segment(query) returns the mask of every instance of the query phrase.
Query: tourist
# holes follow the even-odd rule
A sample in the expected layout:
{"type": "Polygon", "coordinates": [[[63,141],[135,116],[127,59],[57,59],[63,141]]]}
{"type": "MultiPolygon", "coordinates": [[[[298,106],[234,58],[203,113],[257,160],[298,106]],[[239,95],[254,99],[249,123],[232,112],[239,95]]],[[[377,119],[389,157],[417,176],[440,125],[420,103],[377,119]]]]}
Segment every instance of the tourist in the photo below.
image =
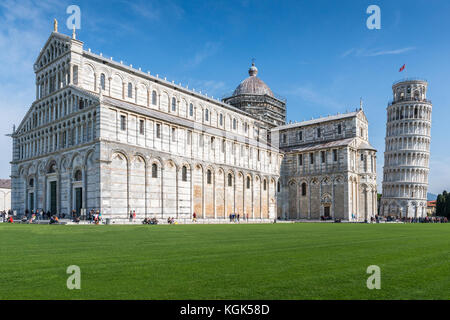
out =
{"type": "Polygon", "coordinates": [[[196,213],[194,211],[193,216],[193,222],[196,222],[197,221],[196,217],[196,213]]]}

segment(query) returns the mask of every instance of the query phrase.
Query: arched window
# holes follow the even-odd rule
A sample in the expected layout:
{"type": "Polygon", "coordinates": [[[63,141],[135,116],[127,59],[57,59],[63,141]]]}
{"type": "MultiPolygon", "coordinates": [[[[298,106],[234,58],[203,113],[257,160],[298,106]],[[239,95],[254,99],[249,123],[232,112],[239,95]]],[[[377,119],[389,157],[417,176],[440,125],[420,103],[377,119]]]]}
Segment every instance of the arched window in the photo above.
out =
{"type": "Polygon", "coordinates": [[[29,181],[29,187],[32,187],[30,188],[34,187],[34,180],[32,177],[29,181]]]}
{"type": "Polygon", "coordinates": [[[100,77],[100,85],[102,90],[105,90],[105,74],[102,73],[100,77]]]}
{"type": "Polygon", "coordinates": [[[211,184],[212,182],[212,175],[211,170],[207,170],[207,184],[211,184]]]}
{"type": "Polygon", "coordinates": [[[250,189],[250,186],[251,182],[250,177],[247,177],[247,186],[246,184],[247,189],[250,189]]]}
{"type": "Polygon", "coordinates": [[[174,96],[172,99],[172,111],[176,111],[176,99],[174,96]]]}
{"type": "Polygon", "coordinates": [[[56,171],[56,163],[52,163],[49,167],[48,171],[46,172],[49,173],[55,173],[56,171]]]}
{"type": "Polygon", "coordinates": [[[303,184],[302,182],[301,188],[302,196],[306,196],[307,188],[307,186],[305,182],[303,184]]]}
{"type": "Polygon", "coordinates": [[[128,97],[131,98],[132,98],[132,84],[130,81],[128,84],[128,97]]]}
{"type": "Polygon", "coordinates": [[[82,181],[82,174],[81,170],[77,170],[74,175],[74,181],[82,181]]]}
{"type": "Polygon", "coordinates": [[[207,109],[205,109],[205,121],[209,121],[209,110],[207,109]]]}
{"type": "Polygon", "coordinates": [[[221,113],[219,116],[219,125],[222,126],[223,126],[223,116],[221,113]]]}
{"type": "Polygon", "coordinates": [[[279,193],[281,190],[281,186],[279,180],[277,183],[277,192],[279,193]]]}
{"type": "Polygon", "coordinates": [[[153,91],[152,94],[152,104],[155,105],[157,104],[157,95],[156,91],[153,91]]]}
{"type": "Polygon", "coordinates": [[[81,111],[84,107],[84,101],[85,100],[81,99],[79,101],[79,108],[81,111]]]}
{"type": "Polygon", "coordinates": [[[263,190],[266,191],[267,187],[267,182],[265,179],[263,182],[263,190]]]}
{"type": "Polygon", "coordinates": [[[188,167],[184,166],[182,168],[182,181],[187,181],[187,168],[188,167]]]}
{"type": "Polygon", "coordinates": [[[233,130],[236,130],[237,126],[237,123],[236,119],[233,119],[233,130]]]}
{"type": "Polygon", "coordinates": [[[73,84],[77,85],[78,83],[78,66],[74,65],[76,66],[73,66],[73,84]]]}
{"type": "Polygon", "coordinates": [[[156,163],[153,163],[152,166],[152,178],[157,178],[158,176],[158,167],[156,163]]]}
{"type": "Polygon", "coordinates": [[[231,173],[229,173],[228,176],[228,186],[231,187],[232,185],[232,181],[233,179],[231,173]]]}
{"type": "Polygon", "coordinates": [[[194,109],[193,105],[194,104],[190,103],[189,110],[189,116],[192,117],[193,117],[194,109]]]}

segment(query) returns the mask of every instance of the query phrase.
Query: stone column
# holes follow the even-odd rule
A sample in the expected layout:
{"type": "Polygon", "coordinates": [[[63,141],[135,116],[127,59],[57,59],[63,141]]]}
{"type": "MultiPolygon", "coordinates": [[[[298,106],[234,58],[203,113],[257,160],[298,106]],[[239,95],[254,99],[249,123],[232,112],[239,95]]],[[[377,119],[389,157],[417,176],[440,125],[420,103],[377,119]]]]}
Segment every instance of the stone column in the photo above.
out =
{"type": "Polygon", "coordinates": [[[83,188],[82,207],[83,208],[87,210],[87,200],[88,190],[87,185],[88,187],[87,180],[87,170],[86,165],[83,165],[81,169],[82,169],[83,188]]]}
{"type": "Polygon", "coordinates": [[[217,219],[217,214],[216,205],[217,207],[216,198],[216,173],[214,169],[213,178],[213,201],[214,215],[214,219],[217,219]]]}
{"type": "Polygon", "coordinates": [[[66,213],[70,216],[71,216],[72,212],[73,208],[74,210],[73,201],[73,182],[72,167],[68,167],[67,170],[68,173],[69,171],[68,188],[69,192],[68,197],[68,211],[70,211],[66,213]]]}

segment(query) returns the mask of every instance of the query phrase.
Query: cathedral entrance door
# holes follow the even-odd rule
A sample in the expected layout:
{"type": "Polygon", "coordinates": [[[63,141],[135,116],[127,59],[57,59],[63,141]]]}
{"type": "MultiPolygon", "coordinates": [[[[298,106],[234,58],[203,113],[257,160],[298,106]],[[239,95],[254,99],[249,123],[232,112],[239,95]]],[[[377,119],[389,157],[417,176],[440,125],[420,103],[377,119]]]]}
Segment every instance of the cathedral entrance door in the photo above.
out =
{"type": "Polygon", "coordinates": [[[57,182],[55,181],[51,181],[50,184],[50,211],[52,215],[53,215],[57,214],[57,201],[57,182]]]}
{"type": "Polygon", "coordinates": [[[75,209],[78,215],[80,215],[82,206],[82,189],[81,187],[79,188],[75,188],[75,209]]]}
{"type": "Polygon", "coordinates": [[[324,209],[324,216],[326,217],[330,217],[330,206],[325,206],[324,209]]]}
{"type": "Polygon", "coordinates": [[[29,203],[28,207],[30,210],[34,210],[34,193],[32,192],[30,193],[29,194],[29,203]]]}

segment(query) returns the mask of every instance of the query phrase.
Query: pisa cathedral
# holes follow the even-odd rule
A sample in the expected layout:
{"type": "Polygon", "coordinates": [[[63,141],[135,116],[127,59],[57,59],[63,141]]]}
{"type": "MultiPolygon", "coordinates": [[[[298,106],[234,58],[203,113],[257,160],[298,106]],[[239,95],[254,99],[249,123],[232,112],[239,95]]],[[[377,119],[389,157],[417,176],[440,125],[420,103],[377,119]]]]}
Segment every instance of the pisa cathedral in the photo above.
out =
{"type": "Polygon", "coordinates": [[[18,127],[13,130],[13,152],[11,166],[12,192],[12,209],[19,214],[35,209],[68,214],[74,210],[79,214],[92,209],[101,211],[104,218],[126,219],[130,210],[134,210],[139,218],[148,217],[190,219],[194,211],[199,219],[222,220],[235,213],[254,221],[269,221],[275,219],[318,219],[322,216],[347,220],[363,221],[377,213],[376,188],[376,151],[369,143],[368,122],[361,107],[352,112],[302,122],[286,124],[286,100],[276,96],[258,76],[258,68],[253,64],[249,70],[249,77],[242,81],[231,96],[219,100],[180,85],[85,50],[82,41],[58,32],[56,27],[41,51],[34,66],[36,77],[36,98],[18,127]]]}

